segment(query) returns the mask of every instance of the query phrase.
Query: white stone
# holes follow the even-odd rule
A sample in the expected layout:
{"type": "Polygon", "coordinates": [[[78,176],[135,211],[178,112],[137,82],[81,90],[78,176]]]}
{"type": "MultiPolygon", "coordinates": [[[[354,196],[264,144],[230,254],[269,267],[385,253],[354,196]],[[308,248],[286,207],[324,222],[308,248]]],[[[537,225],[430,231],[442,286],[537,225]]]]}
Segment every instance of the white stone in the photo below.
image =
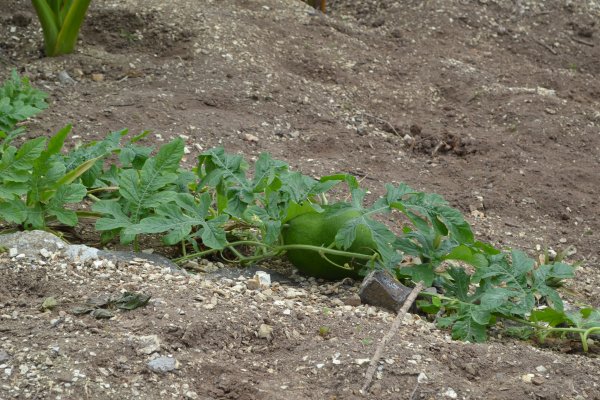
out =
{"type": "Polygon", "coordinates": [[[527,383],[531,383],[533,378],[536,376],[533,374],[523,374],[521,378],[523,382],[527,383]]]}
{"type": "Polygon", "coordinates": [[[271,275],[266,272],[262,271],[257,271],[254,276],[254,280],[255,279],[258,281],[259,285],[262,289],[265,289],[271,286],[271,280],[270,276],[271,275]]]}
{"type": "Polygon", "coordinates": [[[443,395],[451,399],[455,399],[459,396],[457,394],[452,388],[448,388],[444,393],[443,395]]]}
{"type": "Polygon", "coordinates": [[[160,341],[157,335],[149,335],[145,336],[141,336],[136,338],[136,340],[140,346],[137,351],[138,354],[144,354],[148,355],[160,350],[160,341]]]}
{"type": "Polygon", "coordinates": [[[272,336],[273,327],[267,324],[261,324],[258,331],[258,337],[261,338],[269,340],[272,336]]]}

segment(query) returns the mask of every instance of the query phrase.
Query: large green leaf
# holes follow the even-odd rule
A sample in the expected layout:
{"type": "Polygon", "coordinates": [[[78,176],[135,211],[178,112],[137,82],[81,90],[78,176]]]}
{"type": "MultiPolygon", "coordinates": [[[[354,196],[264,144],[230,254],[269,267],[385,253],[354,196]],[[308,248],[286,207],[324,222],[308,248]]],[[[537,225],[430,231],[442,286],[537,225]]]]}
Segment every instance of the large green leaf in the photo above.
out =
{"type": "Polygon", "coordinates": [[[54,216],[62,223],[68,226],[75,226],[78,221],[77,215],[73,210],[65,209],[65,204],[80,202],[86,195],[87,191],[84,185],[80,184],[64,184],[66,185],[59,186],[54,195],[51,199],[45,212],[49,215],[54,216]]]}
{"type": "Polygon", "coordinates": [[[174,244],[187,238],[191,233],[193,228],[198,228],[199,233],[193,236],[200,236],[204,245],[213,248],[223,249],[227,243],[225,232],[222,225],[226,222],[227,216],[223,215],[213,219],[207,219],[210,197],[207,193],[200,197],[199,203],[197,205],[192,196],[184,194],[177,196],[177,203],[164,204],[156,208],[156,215],[145,218],[138,223],[127,228],[124,232],[132,235],[143,234],[168,232],[164,239],[167,244],[174,244]]]}
{"type": "Polygon", "coordinates": [[[141,170],[130,169],[124,170],[118,176],[119,192],[124,198],[130,202],[131,214],[131,219],[133,223],[137,223],[143,216],[143,211],[149,208],[153,208],[172,199],[172,195],[159,192],[168,190],[167,186],[176,181],[178,177],[176,172],[184,152],[184,145],[182,139],[176,139],[171,142],[161,147],[156,156],[147,160],[141,170]]]}
{"type": "Polygon", "coordinates": [[[489,291],[495,287],[498,292],[499,289],[506,291],[506,298],[511,300],[504,303],[503,308],[496,311],[504,313],[523,316],[530,312],[535,305],[535,292],[528,286],[527,277],[527,273],[534,267],[528,261],[520,259],[518,254],[515,259],[513,253],[513,259],[520,263],[516,267],[507,261],[506,257],[498,258],[491,262],[488,267],[480,269],[475,273],[474,282],[481,281],[480,291],[489,291]]]}
{"type": "Polygon", "coordinates": [[[255,226],[260,229],[262,235],[261,238],[265,243],[271,245],[278,241],[281,233],[282,223],[280,218],[276,218],[268,213],[263,207],[257,206],[249,206],[246,210],[243,216],[245,221],[247,221],[251,226],[255,226]]]}
{"type": "Polygon", "coordinates": [[[452,338],[456,340],[469,341],[469,342],[478,343],[485,342],[487,338],[487,334],[486,325],[479,323],[474,319],[469,317],[466,317],[455,322],[452,328],[452,338]]]}
{"type": "Polygon", "coordinates": [[[102,200],[92,204],[92,210],[99,213],[100,213],[105,215],[97,220],[95,225],[97,230],[102,231],[125,228],[133,225],[128,216],[124,212],[118,200],[102,200]]]}
{"type": "Polygon", "coordinates": [[[17,224],[22,224],[26,219],[28,214],[28,210],[25,204],[22,200],[18,199],[14,199],[10,201],[0,201],[0,219],[17,224]]]}
{"type": "Polygon", "coordinates": [[[446,280],[443,285],[445,291],[447,295],[456,298],[461,301],[466,302],[470,301],[469,290],[470,280],[470,276],[462,268],[452,267],[448,271],[448,275],[450,279],[446,280]]]}
{"type": "Polygon", "coordinates": [[[223,147],[217,147],[203,153],[199,156],[198,173],[201,179],[200,186],[216,187],[221,183],[231,183],[239,187],[245,187],[248,185],[245,172],[248,167],[246,163],[241,155],[236,155],[226,154],[223,147]]]}
{"type": "Polygon", "coordinates": [[[475,252],[473,248],[464,244],[462,244],[455,247],[449,252],[440,257],[444,260],[458,260],[463,261],[469,264],[479,268],[486,268],[489,264],[486,257],[482,254],[478,252],[475,252]]]}

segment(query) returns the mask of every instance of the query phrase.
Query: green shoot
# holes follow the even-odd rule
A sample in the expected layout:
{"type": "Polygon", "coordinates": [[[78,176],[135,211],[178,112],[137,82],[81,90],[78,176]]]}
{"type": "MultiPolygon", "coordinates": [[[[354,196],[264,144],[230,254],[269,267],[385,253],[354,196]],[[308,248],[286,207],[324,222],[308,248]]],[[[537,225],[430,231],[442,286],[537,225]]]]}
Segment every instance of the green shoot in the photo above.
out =
{"type": "Polygon", "coordinates": [[[75,47],[77,40],[79,31],[84,19],[91,0],[31,0],[35,9],[43,30],[46,56],[52,57],[60,55],[72,53],[75,47]]]}

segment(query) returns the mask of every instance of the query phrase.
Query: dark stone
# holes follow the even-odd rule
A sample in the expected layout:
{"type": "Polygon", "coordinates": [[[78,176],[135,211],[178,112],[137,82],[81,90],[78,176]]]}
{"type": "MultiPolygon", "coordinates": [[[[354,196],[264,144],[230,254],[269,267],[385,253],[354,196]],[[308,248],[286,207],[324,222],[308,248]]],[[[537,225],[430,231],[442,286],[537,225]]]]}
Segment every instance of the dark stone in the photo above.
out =
{"type": "Polygon", "coordinates": [[[383,26],[385,23],[385,19],[381,17],[375,19],[371,22],[371,26],[375,28],[383,26]]]}
{"type": "Polygon", "coordinates": [[[21,27],[26,27],[31,24],[33,17],[32,13],[26,12],[17,12],[12,16],[11,23],[16,26],[21,27]]]}
{"type": "Polygon", "coordinates": [[[400,309],[412,290],[412,289],[403,285],[387,271],[378,270],[372,272],[364,278],[359,291],[359,295],[362,303],[380,307],[396,312],[400,309]]]}

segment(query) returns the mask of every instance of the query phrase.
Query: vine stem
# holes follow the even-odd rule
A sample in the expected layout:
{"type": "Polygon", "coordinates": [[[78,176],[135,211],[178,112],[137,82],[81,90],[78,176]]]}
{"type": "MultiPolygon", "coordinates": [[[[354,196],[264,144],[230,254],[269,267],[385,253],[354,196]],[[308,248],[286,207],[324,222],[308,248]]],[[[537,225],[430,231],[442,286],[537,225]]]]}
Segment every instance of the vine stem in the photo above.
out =
{"type": "Polygon", "coordinates": [[[582,341],[583,350],[586,352],[588,351],[588,336],[592,333],[596,331],[600,331],[600,327],[592,327],[588,329],[581,335],[582,341]]]}
{"type": "MultiPolygon", "coordinates": [[[[198,258],[219,252],[220,252],[224,249],[211,248],[206,250],[193,253],[172,260],[176,263],[180,263],[191,259],[198,258]]],[[[265,244],[260,242],[245,240],[241,240],[243,241],[238,241],[229,243],[227,247],[233,247],[241,245],[255,245],[268,246],[265,244]]]]}
{"type": "MultiPolygon", "coordinates": [[[[519,317],[504,315],[497,315],[501,318],[517,322],[531,327],[537,330],[557,333],[558,332],[578,334],[580,337],[583,351],[587,353],[589,349],[588,340],[589,335],[595,332],[600,332],[600,327],[592,327],[587,329],[575,327],[565,327],[563,328],[540,325],[539,323],[530,321],[519,317]]],[[[439,299],[448,301],[452,303],[458,303],[467,304],[455,298],[451,298],[438,294],[423,292],[422,295],[433,297],[438,297],[439,299]]]]}
{"type": "Polygon", "coordinates": [[[103,187],[91,189],[90,188],[87,192],[88,195],[92,193],[100,192],[105,191],[116,191],[120,189],[120,187],[116,186],[111,186],[109,187],[103,187]]]}
{"type": "MultiPolygon", "coordinates": [[[[258,241],[246,240],[237,241],[229,243],[226,247],[230,249],[242,245],[250,245],[269,249],[270,251],[267,253],[255,256],[248,257],[240,256],[240,261],[244,262],[255,261],[281,254],[285,251],[290,250],[301,250],[314,251],[323,254],[344,256],[356,259],[366,260],[370,260],[376,257],[376,253],[371,255],[367,254],[351,252],[311,245],[298,244],[282,245],[278,245],[272,246],[258,241]]],[[[195,258],[199,258],[204,256],[222,251],[222,249],[208,249],[203,251],[194,253],[175,259],[174,262],[178,263],[195,258]]]]}

